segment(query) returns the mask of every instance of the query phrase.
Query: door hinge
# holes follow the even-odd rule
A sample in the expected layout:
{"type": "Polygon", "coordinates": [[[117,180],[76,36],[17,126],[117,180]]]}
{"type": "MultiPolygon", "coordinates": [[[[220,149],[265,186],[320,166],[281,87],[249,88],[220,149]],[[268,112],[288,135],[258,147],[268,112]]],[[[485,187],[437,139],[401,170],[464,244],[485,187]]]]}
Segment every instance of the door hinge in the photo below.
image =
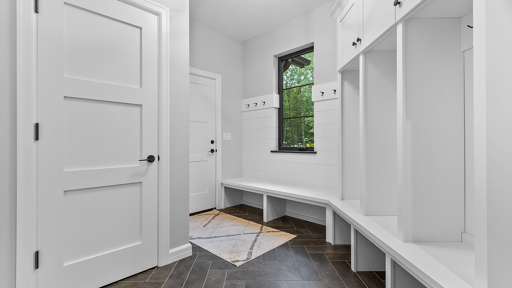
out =
{"type": "Polygon", "coordinates": [[[34,0],[34,11],[35,13],[39,13],[39,0],[34,0]]]}
{"type": "Polygon", "coordinates": [[[35,251],[34,256],[34,268],[37,269],[39,268],[39,251],[35,251]]]}
{"type": "Polygon", "coordinates": [[[39,125],[40,127],[39,123],[35,123],[34,128],[34,135],[35,141],[38,141],[39,139],[39,125]]]}

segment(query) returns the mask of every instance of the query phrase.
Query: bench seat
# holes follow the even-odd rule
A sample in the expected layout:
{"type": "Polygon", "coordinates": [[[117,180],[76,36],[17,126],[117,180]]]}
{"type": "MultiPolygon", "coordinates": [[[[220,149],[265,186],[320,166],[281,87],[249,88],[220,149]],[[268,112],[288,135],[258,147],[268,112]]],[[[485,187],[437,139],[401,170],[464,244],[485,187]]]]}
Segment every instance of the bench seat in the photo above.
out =
{"type": "Polygon", "coordinates": [[[425,287],[468,288],[474,286],[475,257],[474,248],[461,242],[421,242],[403,243],[398,236],[398,220],[396,216],[363,216],[360,207],[360,202],[355,200],[338,200],[339,191],[326,190],[301,187],[268,181],[244,178],[234,178],[221,181],[222,192],[221,201],[222,208],[240,204],[243,194],[238,191],[227,191],[228,188],[262,194],[264,198],[263,205],[265,223],[266,222],[285,215],[286,200],[290,200],[325,207],[326,213],[326,241],[335,244],[352,244],[352,259],[351,263],[353,271],[370,271],[364,268],[386,271],[386,287],[405,288],[425,287]],[[368,245],[376,247],[369,250],[368,245]]]}

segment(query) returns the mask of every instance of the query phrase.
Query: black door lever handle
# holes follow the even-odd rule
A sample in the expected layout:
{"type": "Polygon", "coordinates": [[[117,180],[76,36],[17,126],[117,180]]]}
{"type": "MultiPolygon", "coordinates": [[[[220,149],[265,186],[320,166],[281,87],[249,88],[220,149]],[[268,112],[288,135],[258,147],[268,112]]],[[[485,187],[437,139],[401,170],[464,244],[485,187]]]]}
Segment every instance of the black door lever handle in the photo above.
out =
{"type": "Polygon", "coordinates": [[[138,161],[148,161],[146,162],[152,163],[156,160],[155,156],[151,155],[149,155],[146,159],[142,159],[138,161]]]}

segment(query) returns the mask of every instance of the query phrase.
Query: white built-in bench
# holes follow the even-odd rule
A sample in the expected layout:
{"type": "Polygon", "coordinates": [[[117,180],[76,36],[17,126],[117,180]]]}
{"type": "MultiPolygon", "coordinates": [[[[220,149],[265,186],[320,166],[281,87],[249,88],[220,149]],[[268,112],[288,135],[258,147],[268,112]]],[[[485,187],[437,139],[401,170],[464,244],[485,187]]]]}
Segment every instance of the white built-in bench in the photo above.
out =
{"type": "Polygon", "coordinates": [[[363,216],[360,209],[360,202],[353,200],[338,200],[336,191],[299,187],[285,184],[246,178],[222,179],[221,208],[243,204],[243,191],[262,194],[263,200],[264,221],[267,222],[285,215],[286,211],[286,201],[290,200],[318,206],[325,207],[326,215],[326,241],[332,244],[351,244],[351,259],[352,271],[386,271],[386,287],[401,288],[431,287],[460,288],[473,287],[475,266],[474,248],[461,242],[422,242],[404,243],[398,239],[397,216],[363,216]]]}

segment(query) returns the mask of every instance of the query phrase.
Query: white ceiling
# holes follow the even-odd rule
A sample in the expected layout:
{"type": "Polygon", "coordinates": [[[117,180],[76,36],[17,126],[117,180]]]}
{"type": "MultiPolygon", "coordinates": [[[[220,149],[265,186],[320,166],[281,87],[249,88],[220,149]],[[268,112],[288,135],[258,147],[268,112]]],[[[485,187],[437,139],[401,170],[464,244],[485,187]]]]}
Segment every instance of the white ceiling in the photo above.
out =
{"type": "Polygon", "coordinates": [[[190,17],[191,21],[201,24],[215,30],[239,40],[244,41],[264,32],[269,30],[278,25],[332,1],[334,0],[190,0],[190,17]]]}

